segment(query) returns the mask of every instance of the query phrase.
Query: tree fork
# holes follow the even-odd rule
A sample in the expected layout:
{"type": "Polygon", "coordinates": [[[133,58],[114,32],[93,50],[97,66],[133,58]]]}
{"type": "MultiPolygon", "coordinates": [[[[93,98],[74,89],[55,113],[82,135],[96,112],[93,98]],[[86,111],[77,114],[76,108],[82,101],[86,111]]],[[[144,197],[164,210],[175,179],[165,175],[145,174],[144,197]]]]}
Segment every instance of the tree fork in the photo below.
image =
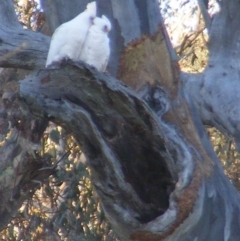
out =
{"type": "MultiPolygon", "coordinates": [[[[119,76],[126,84],[135,83],[132,87],[137,89],[138,93],[128,89],[111,76],[98,73],[91,68],[69,61],[62,64],[58,70],[38,70],[20,83],[20,97],[33,114],[55,122],[70,130],[82,146],[92,170],[94,185],[99,195],[108,218],[122,240],[201,240],[230,240],[234,241],[239,239],[239,195],[225,176],[201,123],[197,113],[179,81],[177,65],[160,19],[156,1],[130,1],[102,0],[97,2],[101,13],[106,10],[114,26],[111,37],[113,50],[110,63],[110,72],[112,76],[123,71],[119,76]],[[117,64],[119,59],[123,60],[118,68],[117,64]],[[125,61],[129,61],[130,66],[124,66],[125,61]],[[134,62],[133,56],[137,56],[141,56],[134,62]],[[122,52],[125,45],[126,51],[122,52]],[[135,81],[141,80],[140,84],[135,81]]],[[[18,67],[30,69],[42,68],[47,51],[47,43],[41,50],[37,51],[38,42],[49,43],[48,38],[28,31],[24,31],[16,28],[12,31],[3,29],[0,50],[4,54],[12,53],[12,47],[9,43],[9,35],[18,36],[21,44],[28,38],[30,48],[25,48],[10,58],[0,59],[1,67],[18,67]],[[23,56],[27,57],[25,62],[23,56]]]]}

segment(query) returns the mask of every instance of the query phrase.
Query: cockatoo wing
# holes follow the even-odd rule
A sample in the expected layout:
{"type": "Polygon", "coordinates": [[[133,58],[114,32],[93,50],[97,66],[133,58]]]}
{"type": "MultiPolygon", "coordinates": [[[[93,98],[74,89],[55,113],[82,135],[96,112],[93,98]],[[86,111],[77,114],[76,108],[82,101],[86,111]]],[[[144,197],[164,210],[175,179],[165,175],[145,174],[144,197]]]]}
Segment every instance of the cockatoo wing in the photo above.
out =
{"type": "Polygon", "coordinates": [[[77,55],[78,57],[82,48],[87,35],[88,28],[89,27],[84,24],[79,23],[81,27],[75,26],[74,26],[72,22],[68,22],[58,27],[54,33],[54,34],[51,41],[48,55],[46,63],[46,67],[50,65],[53,62],[58,62],[62,60],[64,58],[68,58],[73,60],[77,60],[77,55]]]}
{"type": "MultiPolygon", "coordinates": [[[[104,72],[105,72],[109,61],[110,51],[109,52],[107,55],[106,53],[105,60],[103,58],[103,62],[102,65],[99,70],[99,71],[104,72]]],[[[110,50],[109,47],[108,49],[110,50]]]]}
{"type": "Polygon", "coordinates": [[[107,34],[110,28],[108,23],[106,29],[106,21],[107,20],[96,17],[94,20],[94,24],[90,27],[83,49],[81,56],[80,54],[80,59],[88,64],[93,66],[98,70],[102,72],[104,72],[106,69],[108,62],[110,54],[109,38],[108,38],[107,34]]]}
{"type": "Polygon", "coordinates": [[[51,41],[48,55],[46,63],[46,67],[52,63],[61,61],[63,58],[67,58],[71,59],[75,61],[79,60],[79,57],[89,29],[92,24],[92,20],[96,17],[96,3],[92,2],[87,5],[87,9],[72,20],[61,25],[56,29],[52,37],[51,41]]]}
{"type": "Polygon", "coordinates": [[[63,36],[68,36],[68,34],[69,28],[64,24],[62,24],[56,29],[52,37],[48,54],[46,63],[46,67],[50,65],[53,62],[57,62],[61,60],[65,55],[64,51],[62,51],[62,48],[66,45],[68,44],[67,39],[63,36]]]}

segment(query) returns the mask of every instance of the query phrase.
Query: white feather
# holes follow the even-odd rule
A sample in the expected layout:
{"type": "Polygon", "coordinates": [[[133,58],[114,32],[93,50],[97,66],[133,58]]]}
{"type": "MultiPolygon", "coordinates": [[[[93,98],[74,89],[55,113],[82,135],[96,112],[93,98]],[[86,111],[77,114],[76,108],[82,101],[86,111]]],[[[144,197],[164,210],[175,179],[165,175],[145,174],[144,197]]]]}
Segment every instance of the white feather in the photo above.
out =
{"type": "Polygon", "coordinates": [[[89,29],[93,23],[93,20],[96,16],[96,3],[95,1],[88,4],[86,10],[77,16],[73,19],[59,26],[55,31],[52,37],[46,63],[46,67],[50,65],[51,63],[60,61],[64,58],[68,58],[73,60],[78,61],[89,29]]]}
{"type": "Polygon", "coordinates": [[[111,29],[111,24],[109,20],[103,14],[102,18],[100,18],[96,17],[93,22],[93,24],[90,28],[88,32],[84,46],[82,52],[80,56],[80,59],[88,64],[93,66],[98,70],[102,72],[104,72],[106,69],[108,62],[110,54],[110,49],[109,42],[108,33],[111,29]]]}

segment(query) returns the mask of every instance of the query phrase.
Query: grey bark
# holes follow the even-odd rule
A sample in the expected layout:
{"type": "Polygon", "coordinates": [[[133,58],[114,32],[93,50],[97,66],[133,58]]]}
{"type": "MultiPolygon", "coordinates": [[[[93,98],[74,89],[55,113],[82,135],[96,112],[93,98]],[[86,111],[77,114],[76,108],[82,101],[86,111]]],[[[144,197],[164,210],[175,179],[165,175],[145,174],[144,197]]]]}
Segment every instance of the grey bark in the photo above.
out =
{"type": "Polygon", "coordinates": [[[47,52],[49,47],[50,41],[49,37],[47,37],[39,33],[35,33],[28,30],[24,30],[20,28],[15,29],[9,28],[4,25],[0,25],[0,66],[6,68],[19,68],[31,70],[44,68],[46,60],[47,52]]]}
{"type": "MultiPolygon", "coordinates": [[[[122,240],[196,240],[200,241],[207,240],[219,241],[224,240],[240,240],[239,223],[239,207],[240,199],[238,194],[225,176],[217,158],[211,147],[195,108],[198,102],[203,103],[203,94],[192,105],[187,92],[182,89],[175,78],[175,95],[171,95],[171,86],[166,87],[166,83],[161,81],[163,76],[159,76],[158,84],[151,86],[145,86],[138,94],[121,84],[114,77],[118,69],[117,64],[124,46],[136,38],[142,33],[152,35],[157,31],[157,23],[162,24],[159,15],[149,13],[157,6],[155,1],[113,1],[97,1],[99,5],[99,11],[106,14],[112,21],[114,29],[111,34],[111,46],[113,50],[109,67],[111,76],[99,73],[94,70],[79,63],[65,62],[55,69],[41,70],[47,53],[45,48],[37,57],[37,41],[49,43],[49,38],[19,29],[24,35],[18,35],[19,41],[23,43],[26,36],[30,37],[29,42],[32,47],[28,49],[35,62],[31,64],[30,60],[25,64],[21,64],[22,60],[19,55],[0,61],[0,66],[8,67],[17,66],[21,68],[38,69],[20,83],[20,89],[19,94],[22,101],[33,114],[61,125],[71,131],[83,148],[93,173],[93,179],[94,185],[101,199],[104,209],[109,220],[122,240]],[[119,12],[124,6],[128,10],[123,20],[119,12]],[[130,17],[133,22],[128,25],[130,17]],[[185,104],[188,99],[189,107],[185,104]]],[[[231,15],[222,14],[218,21],[223,23],[223,27],[229,26],[235,27],[235,18],[231,19],[231,15]]],[[[217,70],[212,72],[213,67],[209,65],[204,74],[204,81],[211,77],[222,77],[217,70]]],[[[223,56],[231,57],[221,48],[224,55],[218,54],[210,56],[210,62],[218,60],[221,67],[227,62],[221,62],[219,58],[223,56]]],[[[0,51],[6,49],[6,42],[13,44],[8,36],[11,32],[2,27],[6,34],[6,39],[0,47],[0,51]]],[[[230,9],[234,14],[234,7],[238,7],[238,2],[231,0],[230,9]]],[[[170,58],[175,61],[174,54],[167,39],[170,58]]],[[[13,212],[5,214],[8,219],[17,209],[10,203],[13,212]]],[[[227,40],[223,46],[231,47],[231,41],[227,40]]],[[[14,198],[19,204],[22,200],[17,194],[14,198]]],[[[186,90],[192,87],[190,83],[185,83],[186,90]]],[[[203,104],[200,114],[207,110],[203,104]]],[[[66,13],[71,14],[66,5],[64,9],[66,13]]],[[[213,31],[212,36],[212,42],[217,33],[213,31]]],[[[210,50],[216,51],[214,46],[210,44],[210,50]]],[[[233,48],[229,54],[235,57],[233,48]]],[[[218,118],[222,126],[224,118],[218,118]]],[[[202,78],[196,76],[196,83],[202,78]]],[[[232,36],[230,29],[227,36],[232,36]]],[[[28,54],[24,49],[22,53],[28,54]]],[[[211,98],[206,98],[211,103],[211,98]]],[[[39,49],[43,45],[38,44],[39,49]]]]}
{"type": "Polygon", "coordinates": [[[41,68],[45,66],[45,61],[50,42],[48,37],[40,34],[34,33],[31,31],[23,30],[17,19],[12,0],[3,0],[0,5],[0,23],[1,21],[0,29],[0,63],[1,67],[12,68],[32,69],[41,68]]]}
{"type": "Polygon", "coordinates": [[[1,0],[0,11],[0,21],[2,24],[3,22],[5,26],[11,28],[11,29],[15,28],[19,28],[20,27],[20,23],[18,22],[14,7],[13,2],[12,0],[3,0],[2,2],[1,0]]]}
{"type": "Polygon", "coordinates": [[[239,62],[240,50],[239,46],[240,32],[238,25],[240,20],[238,12],[240,8],[240,4],[239,1],[222,1],[219,3],[221,6],[221,11],[213,19],[210,31],[209,52],[209,57],[208,64],[203,73],[192,75],[183,74],[183,80],[185,84],[186,91],[190,94],[195,103],[204,124],[216,127],[218,129],[223,133],[231,138],[234,138],[238,150],[240,150],[240,107],[238,103],[240,102],[239,62]]]}
{"type": "MultiPolygon", "coordinates": [[[[208,155],[204,157],[200,155],[200,150],[193,148],[192,143],[185,142],[172,124],[166,122],[162,119],[165,113],[162,109],[158,110],[158,116],[143,102],[139,96],[109,76],[100,74],[93,70],[88,70],[80,65],[68,63],[55,70],[43,70],[28,77],[21,83],[20,90],[21,98],[34,114],[43,117],[47,116],[50,120],[63,126],[73,133],[88,157],[88,161],[93,173],[93,179],[94,185],[100,197],[106,214],[122,241],[124,240],[237,240],[239,236],[239,195],[224,175],[222,169],[197,116],[193,109],[193,119],[203,147],[208,155]],[[180,200],[186,195],[190,198],[184,191],[188,188],[198,197],[186,219],[178,226],[180,200]],[[204,170],[198,170],[200,177],[191,187],[192,174],[199,164],[204,170]],[[210,158],[210,167],[203,158],[210,158]]],[[[162,96],[162,104],[171,101],[162,96]]],[[[152,106],[151,96],[147,94],[146,98],[152,106]]],[[[153,95],[162,95],[156,89],[153,95]]]]}

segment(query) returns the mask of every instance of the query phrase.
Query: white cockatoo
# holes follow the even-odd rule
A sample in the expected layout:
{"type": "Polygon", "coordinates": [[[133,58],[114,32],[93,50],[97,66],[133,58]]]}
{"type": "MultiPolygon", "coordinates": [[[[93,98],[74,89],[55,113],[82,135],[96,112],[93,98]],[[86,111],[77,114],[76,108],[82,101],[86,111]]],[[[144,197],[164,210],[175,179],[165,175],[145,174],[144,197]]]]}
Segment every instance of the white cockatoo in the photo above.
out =
{"type": "Polygon", "coordinates": [[[75,61],[78,61],[89,29],[93,23],[96,16],[96,3],[95,1],[88,4],[85,11],[81,13],[73,19],[59,26],[55,31],[52,37],[46,63],[47,68],[51,63],[60,61],[65,58],[68,58],[75,61]]]}
{"type": "Polygon", "coordinates": [[[79,59],[90,65],[94,66],[98,71],[104,72],[106,69],[108,62],[110,54],[110,50],[108,33],[111,29],[111,24],[109,20],[106,16],[103,15],[102,18],[96,17],[93,22],[93,25],[90,27],[79,59]]]}

